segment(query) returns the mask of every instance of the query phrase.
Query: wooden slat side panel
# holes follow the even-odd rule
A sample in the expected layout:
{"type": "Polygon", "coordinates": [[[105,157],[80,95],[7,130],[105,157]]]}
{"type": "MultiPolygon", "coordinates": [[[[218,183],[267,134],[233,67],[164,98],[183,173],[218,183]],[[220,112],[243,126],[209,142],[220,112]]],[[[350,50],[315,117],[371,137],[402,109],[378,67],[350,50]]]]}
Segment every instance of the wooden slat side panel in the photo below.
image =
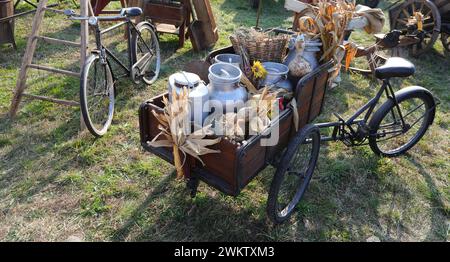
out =
{"type": "Polygon", "coordinates": [[[314,84],[314,79],[311,79],[305,84],[301,86],[297,87],[296,94],[296,100],[298,109],[299,121],[299,126],[303,126],[307,124],[309,119],[308,118],[309,111],[310,105],[310,99],[313,92],[314,84]]]}
{"type": "Polygon", "coordinates": [[[145,5],[144,12],[145,16],[149,17],[153,22],[158,23],[162,23],[177,24],[178,26],[182,24],[184,20],[186,15],[183,6],[176,6],[166,5],[154,3],[146,2],[145,5]]]}
{"type": "MultiPolygon", "coordinates": [[[[293,122],[293,114],[291,113],[286,116],[287,117],[282,117],[281,122],[280,120],[279,135],[279,140],[277,145],[268,148],[266,154],[266,161],[270,161],[278,154],[288,145],[290,137],[291,132],[294,131],[295,133],[295,128],[293,122]]],[[[299,126],[299,130],[301,127],[303,126],[299,126]]]]}
{"type": "MultiPolygon", "coordinates": [[[[223,139],[219,143],[209,147],[213,149],[220,150],[221,153],[208,154],[201,157],[206,166],[202,167],[201,163],[197,161],[196,165],[202,168],[227,184],[227,187],[234,191],[237,190],[237,181],[235,169],[237,158],[237,145],[227,140],[223,139]]],[[[140,118],[141,142],[145,143],[151,140],[159,134],[158,126],[160,124],[151,112],[153,110],[159,113],[163,110],[162,98],[163,94],[154,98],[149,102],[141,106],[140,118]]],[[[168,155],[172,155],[171,148],[161,148],[167,151],[168,155]]],[[[163,139],[161,136],[158,140],[163,139]]]]}
{"type": "Polygon", "coordinates": [[[309,115],[309,122],[313,121],[320,113],[322,107],[322,103],[324,98],[328,77],[328,72],[324,72],[319,75],[318,76],[315,82],[314,93],[313,97],[311,99],[312,106],[311,107],[309,115]]]}
{"type": "Polygon", "coordinates": [[[216,176],[225,181],[233,190],[237,190],[238,185],[237,184],[236,170],[237,158],[238,158],[237,151],[237,146],[229,142],[228,140],[222,139],[219,143],[210,147],[213,149],[217,149],[221,151],[221,153],[208,154],[201,157],[205,164],[206,164],[203,168],[212,174],[216,176]]]}
{"type": "Polygon", "coordinates": [[[239,164],[237,172],[240,177],[238,179],[239,183],[239,187],[242,188],[249,182],[252,177],[254,177],[265,164],[266,157],[265,156],[266,151],[266,147],[261,146],[260,139],[255,140],[245,148],[245,152],[243,153],[242,158],[237,161],[239,164]]]}

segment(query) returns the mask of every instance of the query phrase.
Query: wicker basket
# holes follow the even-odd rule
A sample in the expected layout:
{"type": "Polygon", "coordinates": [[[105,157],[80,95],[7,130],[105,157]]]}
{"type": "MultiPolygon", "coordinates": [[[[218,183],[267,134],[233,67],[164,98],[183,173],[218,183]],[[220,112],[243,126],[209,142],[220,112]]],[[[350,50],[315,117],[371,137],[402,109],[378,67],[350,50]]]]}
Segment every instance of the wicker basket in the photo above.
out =
{"type": "Polygon", "coordinates": [[[277,35],[271,35],[268,33],[252,32],[251,29],[244,32],[240,28],[241,32],[238,32],[230,36],[230,39],[234,49],[237,54],[241,54],[240,47],[241,45],[247,53],[249,59],[252,61],[258,60],[262,62],[282,62],[286,54],[288,41],[288,36],[283,34],[277,35]]]}

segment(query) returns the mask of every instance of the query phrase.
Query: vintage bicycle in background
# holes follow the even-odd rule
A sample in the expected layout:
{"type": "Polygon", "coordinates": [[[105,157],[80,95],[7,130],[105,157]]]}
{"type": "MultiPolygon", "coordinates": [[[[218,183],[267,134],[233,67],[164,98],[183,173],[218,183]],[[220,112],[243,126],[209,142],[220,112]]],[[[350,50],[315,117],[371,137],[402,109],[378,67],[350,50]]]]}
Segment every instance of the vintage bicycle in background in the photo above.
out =
{"type": "Polygon", "coordinates": [[[161,61],[159,43],[154,25],[147,21],[143,21],[135,25],[131,18],[142,15],[142,11],[139,7],[121,8],[119,15],[109,16],[93,16],[87,17],[77,16],[73,10],[65,10],[63,13],[73,20],[87,20],[90,26],[94,29],[95,33],[96,47],[86,61],[82,69],[80,85],[80,105],[82,114],[87,128],[93,135],[98,137],[104,135],[107,131],[112,121],[114,112],[115,96],[115,89],[114,84],[117,78],[122,77],[115,74],[111,68],[111,62],[115,63],[127,73],[123,76],[129,76],[135,84],[143,83],[149,85],[155,82],[159,74],[161,61]],[[128,65],[126,65],[106,47],[102,44],[102,35],[125,25],[126,30],[128,65]],[[124,20],[104,30],[100,30],[99,21],[124,20]]]}

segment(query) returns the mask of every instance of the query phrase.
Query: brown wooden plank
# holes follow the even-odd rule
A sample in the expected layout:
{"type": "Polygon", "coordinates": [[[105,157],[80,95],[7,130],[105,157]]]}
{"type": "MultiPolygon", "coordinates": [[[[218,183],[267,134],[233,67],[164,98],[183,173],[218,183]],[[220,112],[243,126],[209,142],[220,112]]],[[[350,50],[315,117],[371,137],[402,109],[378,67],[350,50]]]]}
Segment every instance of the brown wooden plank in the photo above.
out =
{"type": "Polygon", "coordinates": [[[292,121],[293,121],[293,113],[288,113],[290,114],[286,117],[280,116],[281,118],[279,126],[279,140],[276,146],[274,146],[267,148],[266,153],[266,161],[267,161],[271,160],[274,156],[278,154],[288,145],[290,137],[290,133],[291,133],[293,129],[295,132],[295,128],[292,121]]]}
{"type": "Polygon", "coordinates": [[[193,0],[193,4],[197,15],[197,19],[201,22],[202,30],[204,34],[205,41],[203,46],[207,48],[213,46],[217,42],[218,38],[218,30],[209,0],[193,0]]]}
{"type": "Polygon", "coordinates": [[[308,100],[310,100],[310,98],[313,92],[314,85],[314,81],[313,79],[309,81],[304,85],[298,88],[298,90],[296,90],[297,95],[296,98],[298,105],[300,105],[308,100]]]}
{"type": "Polygon", "coordinates": [[[166,5],[155,3],[146,2],[145,4],[144,11],[145,15],[150,18],[153,22],[158,23],[166,23],[175,24],[179,26],[183,23],[185,16],[185,11],[183,6],[178,6],[166,5]]]}
{"type": "Polygon", "coordinates": [[[218,144],[211,146],[211,148],[220,150],[222,153],[214,154],[208,154],[201,157],[205,164],[204,169],[216,176],[227,182],[233,190],[237,189],[237,183],[235,169],[237,162],[237,145],[232,143],[228,140],[222,139],[218,144]]]}
{"type": "Polygon", "coordinates": [[[157,32],[173,34],[179,34],[179,28],[172,24],[158,23],[156,26],[157,32]]]}
{"type": "Polygon", "coordinates": [[[58,99],[49,97],[36,95],[25,93],[23,93],[23,96],[33,99],[36,99],[50,102],[68,106],[79,106],[79,102],[67,100],[58,99]]]}
{"type": "Polygon", "coordinates": [[[236,159],[239,164],[238,172],[241,174],[240,183],[239,187],[244,187],[249,182],[252,177],[256,175],[260,168],[264,166],[266,159],[266,147],[261,146],[261,139],[256,139],[253,143],[248,145],[245,149],[245,153],[241,159],[236,159]]]}
{"type": "Polygon", "coordinates": [[[15,48],[14,31],[14,20],[11,19],[14,13],[14,4],[12,0],[7,0],[9,1],[3,1],[0,5],[0,44],[7,43],[11,43],[15,48]]]}
{"type": "Polygon", "coordinates": [[[30,68],[47,71],[55,73],[63,74],[76,77],[80,77],[82,75],[79,73],[61,69],[53,68],[46,66],[34,64],[29,64],[28,67],[30,68]]]}

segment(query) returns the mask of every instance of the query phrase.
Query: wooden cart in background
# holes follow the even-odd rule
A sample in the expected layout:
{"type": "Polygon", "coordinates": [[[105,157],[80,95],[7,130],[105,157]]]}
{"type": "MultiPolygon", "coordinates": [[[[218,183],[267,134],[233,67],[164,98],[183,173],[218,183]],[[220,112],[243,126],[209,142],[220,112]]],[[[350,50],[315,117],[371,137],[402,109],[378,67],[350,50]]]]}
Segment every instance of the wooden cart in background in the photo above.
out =
{"type": "Polygon", "coordinates": [[[406,1],[400,1],[389,10],[390,24],[391,30],[399,30],[404,34],[409,35],[410,41],[411,52],[413,56],[418,56],[427,52],[432,48],[437,40],[441,37],[442,44],[447,52],[450,52],[450,1],[446,0],[408,0],[406,1]],[[420,13],[424,15],[423,30],[415,35],[417,28],[417,24],[408,22],[413,18],[415,13],[420,13]]]}
{"type": "Polygon", "coordinates": [[[157,31],[160,33],[165,33],[178,35],[179,41],[179,48],[183,47],[185,42],[186,29],[190,19],[189,4],[189,0],[170,1],[164,0],[139,0],[143,2],[143,9],[145,18],[149,19],[156,24],[157,31]]]}
{"type": "MultiPolygon", "coordinates": [[[[14,35],[14,19],[6,19],[0,21],[0,44],[8,44],[8,43],[13,45],[14,49],[16,49],[16,45],[14,35]]],[[[0,19],[10,17],[14,15],[14,5],[13,0],[0,0],[0,19]]]]}

